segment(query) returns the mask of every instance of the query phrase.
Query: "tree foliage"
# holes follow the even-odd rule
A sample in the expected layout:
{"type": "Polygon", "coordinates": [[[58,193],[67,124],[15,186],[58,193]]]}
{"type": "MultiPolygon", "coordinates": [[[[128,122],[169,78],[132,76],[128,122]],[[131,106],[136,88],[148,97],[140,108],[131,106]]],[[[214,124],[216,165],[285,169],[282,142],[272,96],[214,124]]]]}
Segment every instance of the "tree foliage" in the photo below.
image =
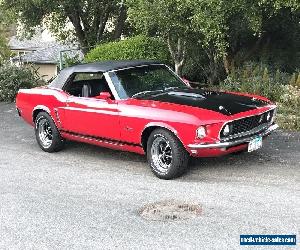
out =
{"type": "Polygon", "coordinates": [[[224,66],[228,74],[233,63],[240,63],[249,60],[253,54],[257,52],[270,37],[268,33],[269,29],[274,28],[274,24],[278,27],[282,21],[287,19],[291,16],[299,18],[299,2],[295,1],[278,0],[274,1],[261,0],[257,1],[239,0],[228,1],[224,0],[198,0],[192,1],[194,5],[194,13],[193,18],[194,28],[203,34],[202,44],[207,48],[213,47],[216,53],[219,57],[224,59],[224,66]],[[278,18],[283,11],[285,14],[282,18],[278,18]],[[278,23],[276,25],[273,20],[277,18],[278,23]]]}
{"type": "Polygon", "coordinates": [[[75,37],[85,53],[89,47],[93,46],[108,37],[113,39],[117,39],[121,36],[126,20],[126,9],[121,0],[63,0],[59,1],[53,0],[3,0],[2,5],[3,9],[12,11],[17,14],[18,20],[24,25],[24,29],[28,32],[33,31],[35,27],[45,23],[54,34],[62,40],[66,40],[71,37],[75,37]],[[106,29],[109,23],[109,20],[112,20],[113,29],[106,29]],[[67,28],[70,23],[72,24],[73,28],[67,28]]]}
{"type": "Polygon", "coordinates": [[[11,15],[8,13],[3,13],[0,8],[0,65],[6,60],[10,58],[8,57],[12,54],[11,53],[8,46],[9,28],[11,24],[11,15]]]}
{"type": "Polygon", "coordinates": [[[88,62],[102,61],[111,60],[127,60],[142,59],[157,60],[168,64],[171,60],[166,44],[162,40],[158,38],[151,38],[144,36],[138,36],[130,38],[124,40],[102,44],[98,46],[87,54],[85,60],[88,62]]]}
{"type": "Polygon", "coordinates": [[[40,83],[40,77],[37,72],[33,67],[18,67],[13,65],[7,64],[0,66],[0,101],[8,101],[12,102],[14,101],[18,91],[21,88],[25,88],[25,89],[34,87],[39,85],[40,83]]]}
{"type": "Polygon", "coordinates": [[[175,65],[176,72],[181,75],[182,71],[182,68],[187,57],[187,49],[188,37],[192,34],[191,23],[191,17],[192,11],[188,0],[157,0],[153,1],[143,0],[127,0],[129,21],[142,33],[149,35],[161,36],[167,43],[175,65]]]}
{"type": "Polygon", "coordinates": [[[175,66],[176,72],[181,75],[187,73],[193,76],[194,80],[205,80],[211,83],[215,83],[226,77],[234,66],[239,66],[248,61],[261,61],[267,64],[272,64],[281,69],[291,72],[300,67],[300,4],[299,0],[186,0],[63,0],[59,1],[51,0],[4,0],[0,1],[2,9],[14,14],[23,25],[26,32],[34,30],[37,25],[46,24],[54,34],[62,40],[77,40],[85,52],[91,47],[101,43],[118,39],[124,31],[129,37],[141,34],[152,37],[159,37],[163,39],[168,48],[175,66]],[[130,23],[134,28],[128,29],[130,23]]]}
{"type": "MultiPolygon", "coordinates": [[[[209,67],[212,71],[210,74],[215,81],[220,62],[222,60],[224,64],[224,68],[228,74],[231,66],[235,63],[241,63],[252,58],[258,52],[270,37],[268,33],[271,28],[271,24],[276,17],[279,26],[282,20],[279,18],[281,13],[285,12],[283,19],[290,18],[294,28],[299,24],[299,1],[293,0],[277,0],[273,1],[265,0],[254,1],[242,0],[234,0],[230,1],[224,0],[155,0],[151,1],[143,0],[127,0],[129,20],[139,31],[151,34],[159,35],[165,38],[168,43],[178,73],[182,73],[182,68],[189,59],[194,56],[193,51],[201,51],[205,56],[208,61],[209,67]]],[[[299,27],[295,30],[299,31],[299,27]]]]}

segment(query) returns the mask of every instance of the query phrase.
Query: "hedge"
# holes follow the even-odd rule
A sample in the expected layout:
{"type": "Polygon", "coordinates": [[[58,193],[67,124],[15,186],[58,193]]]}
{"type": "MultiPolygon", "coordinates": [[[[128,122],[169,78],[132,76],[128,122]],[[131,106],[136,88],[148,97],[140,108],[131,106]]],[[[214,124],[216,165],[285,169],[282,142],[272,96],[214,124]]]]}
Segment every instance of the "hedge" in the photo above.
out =
{"type": "Polygon", "coordinates": [[[36,70],[30,67],[18,67],[14,65],[7,64],[0,67],[0,101],[8,101],[12,102],[14,101],[18,91],[21,88],[31,88],[37,86],[38,86],[40,80],[36,70]]]}
{"type": "Polygon", "coordinates": [[[130,60],[139,59],[156,60],[165,63],[171,63],[171,57],[167,46],[164,41],[158,38],[148,37],[140,35],[123,40],[101,44],[92,50],[86,55],[85,60],[87,62],[91,62],[113,60],[130,60]]]}

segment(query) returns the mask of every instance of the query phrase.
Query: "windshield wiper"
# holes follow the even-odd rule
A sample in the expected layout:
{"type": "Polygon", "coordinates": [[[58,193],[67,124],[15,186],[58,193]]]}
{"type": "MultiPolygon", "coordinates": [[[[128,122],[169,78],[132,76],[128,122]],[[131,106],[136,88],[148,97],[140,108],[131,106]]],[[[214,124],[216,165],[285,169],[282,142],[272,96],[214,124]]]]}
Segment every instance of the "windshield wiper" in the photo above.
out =
{"type": "Polygon", "coordinates": [[[154,90],[150,91],[146,90],[148,91],[142,91],[137,93],[133,95],[132,94],[132,98],[142,95],[145,95],[149,93],[163,92],[163,90],[154,90]]]}
{"type": "Polygon", "coordinates": [[[183,88],[178,86],[176,87],[168,87],[163,90],[166,91],[178,89],[182,89],[183,88]]]}
{"type": "Polygon", "coordinates": [[[149,90],[139,92],[133,95],[132,98],[137,97],[135,96],[145,95],[151,93],[161,93],[172,90],[178,89],[182,89],[182,87],[178,87],[179,86],[175,87],[169,87],[162,89],[149,91],[149,90]]]}

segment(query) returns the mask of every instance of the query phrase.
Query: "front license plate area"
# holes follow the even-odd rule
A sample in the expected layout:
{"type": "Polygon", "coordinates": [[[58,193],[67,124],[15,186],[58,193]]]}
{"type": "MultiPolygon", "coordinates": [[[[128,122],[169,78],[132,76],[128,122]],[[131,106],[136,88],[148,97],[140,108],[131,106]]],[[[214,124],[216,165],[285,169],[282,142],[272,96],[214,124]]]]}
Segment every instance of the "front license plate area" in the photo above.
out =
{"type": "Polygon", "coordinates": [[[258,137],[254,139],[249,142],[248,147],[248,152],[252,152],[261,148],[262,148],[262,137],[258,137]]]}

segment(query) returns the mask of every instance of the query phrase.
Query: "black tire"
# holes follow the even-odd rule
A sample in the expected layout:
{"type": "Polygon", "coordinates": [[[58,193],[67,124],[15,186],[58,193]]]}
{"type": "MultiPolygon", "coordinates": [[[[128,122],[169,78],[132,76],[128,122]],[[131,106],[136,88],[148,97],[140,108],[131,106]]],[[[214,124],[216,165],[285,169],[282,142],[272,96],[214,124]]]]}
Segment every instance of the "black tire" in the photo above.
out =
{"type": "Polygon", "coordinates": [[[61,136],[54,122],[49,114],[45,112],[39,112],[35,120],[35,133],[37,142],[40,147],[43,151],[51,153],[60,151],[63,148],[64,144],[64,140],[61,136]]]}
{"type": "Polygon", "coordinates": [[[155,129],[150,135],[148,139],[147,146],[147,158],[152,171],[158,178],[163,179],[173,179],[179,177],[185,173],[188,167],[189,155],[179,140],[174,134],[167,130],[163,129],[155,129]]]}

